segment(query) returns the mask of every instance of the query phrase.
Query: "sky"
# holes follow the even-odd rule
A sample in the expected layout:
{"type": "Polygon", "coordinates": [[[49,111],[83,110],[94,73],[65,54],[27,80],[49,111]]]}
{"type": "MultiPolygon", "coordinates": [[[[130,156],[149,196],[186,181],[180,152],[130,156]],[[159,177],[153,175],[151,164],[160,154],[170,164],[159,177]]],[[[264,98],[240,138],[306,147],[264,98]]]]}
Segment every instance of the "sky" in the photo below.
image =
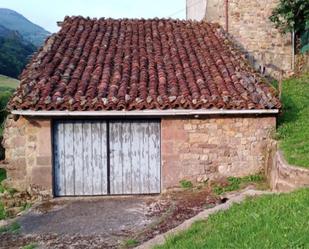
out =
{"type": "Polygon", "coordinates": [[[185,9],[185,4],[186,0],[0,0],[0,8],[8,8],[17,11],[31,21],[41,26],[51,32],[56,32],[58,29],[56,22],[61,21],[68,15],[79,15],[93,17],[105,17],[120,18],[124,17],[133,18],[141,18],[166,17],[185,19],[186,12],[185,9]]]}

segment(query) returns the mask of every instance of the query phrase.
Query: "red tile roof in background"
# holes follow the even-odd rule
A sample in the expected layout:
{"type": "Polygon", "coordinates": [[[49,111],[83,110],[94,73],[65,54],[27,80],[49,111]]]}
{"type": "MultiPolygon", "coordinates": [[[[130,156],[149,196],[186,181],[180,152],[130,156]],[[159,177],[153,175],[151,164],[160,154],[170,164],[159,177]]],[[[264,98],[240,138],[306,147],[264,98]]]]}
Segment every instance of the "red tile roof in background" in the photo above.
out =
{"type": "Polygon", "coordinates": [[[136,19],[88,19],[80,17],[67,17],[63,23],[61,30],[48,39],[23,72],[21,76],[21,84],[9,103],[9,109],[38,110],[84,110],[125,110],[160,109],[208,109],[212,108],[233,109],[273,109],[280,108],[280,103],[268,86],[262,83],[263,79],[253,71],[241,54],[235,50],[219,25],[202,22],[159,19],[140,20],[136,19]]]}

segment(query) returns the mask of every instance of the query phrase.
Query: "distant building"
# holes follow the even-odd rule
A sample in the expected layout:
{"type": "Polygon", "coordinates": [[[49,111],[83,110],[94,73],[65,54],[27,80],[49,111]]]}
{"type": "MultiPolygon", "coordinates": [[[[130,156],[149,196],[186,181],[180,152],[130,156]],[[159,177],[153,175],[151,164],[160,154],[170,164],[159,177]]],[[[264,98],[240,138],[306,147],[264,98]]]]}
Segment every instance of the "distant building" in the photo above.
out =
{"type": "Polygon", "coordinates": [[[220,24],[224,27],[226,26],[226,4],[227,2],[228,24],[228,30],[233,39],[246,54],[248,58],[257,69],[261,69],[266,74],[276,75],[279,69],[289,71],[292,69],[292,47],[290,35],[281,35],[269,20],[272,10],[277,4],[278,0],[227,0],[187,0],[187,19],[200,20],[204,19],[211,22],[216,22],[220,24]]]}

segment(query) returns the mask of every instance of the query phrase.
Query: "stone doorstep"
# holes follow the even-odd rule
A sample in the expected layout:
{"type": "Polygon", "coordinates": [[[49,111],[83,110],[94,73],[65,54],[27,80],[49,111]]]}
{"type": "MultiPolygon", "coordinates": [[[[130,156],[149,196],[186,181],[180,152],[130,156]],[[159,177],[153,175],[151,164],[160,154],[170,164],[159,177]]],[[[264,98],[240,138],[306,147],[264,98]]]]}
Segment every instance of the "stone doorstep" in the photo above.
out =
{"type": "Polygon", "coordinates": [[[212,208],[204,210],[195,216],[185,221],[178,226],[166,232],[167,233],[160,234],[144,243],[134,248],[137,249],[145,249],[152,248],[157,245],[161,245],[165,243],[166,239],[171,236],[175,235],[182,231],[186,230],[195,222],[199,220],[206,219],[212,214],[222,210],[226,210],[230,208],[234,203],[239,203],[243,201],[246,197],[251,196],[259,196],[265,194],[273,194],[278,192],[265,191],[261,191],[250,189],[245,189],[245,190],[238,192],[229,193],[224,196],[229,200],[222,204],[216,206],[212,208]]]}

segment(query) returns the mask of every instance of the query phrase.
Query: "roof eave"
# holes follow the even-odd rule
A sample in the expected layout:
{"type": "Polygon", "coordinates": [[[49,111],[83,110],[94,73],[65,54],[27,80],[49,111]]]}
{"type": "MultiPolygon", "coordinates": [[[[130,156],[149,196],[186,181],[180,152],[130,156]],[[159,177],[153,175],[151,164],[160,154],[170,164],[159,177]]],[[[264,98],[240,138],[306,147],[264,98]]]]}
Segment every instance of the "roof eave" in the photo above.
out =
{"type": "Polygon", "coordinates": [[[280,110],[276,109],[259,109],[237,110],[215,109],[200,109],[196,110],[192,109],[185,109],[183,110],[136,110],[128,111],[124,110],[116,111],[112,110],[108,111],[102,110],[104,111],[44,111],[22,110],[12,110],[11,113],[15,115],[32,116],[56,116],[60,117],[75,116],[84,116],[82,117],[91,116],[115,116],[119,117],[134,116],[184,116],[207,115],[238,115],[253,114],[257,115],[262,114],[278,114],[280,110]]]}

